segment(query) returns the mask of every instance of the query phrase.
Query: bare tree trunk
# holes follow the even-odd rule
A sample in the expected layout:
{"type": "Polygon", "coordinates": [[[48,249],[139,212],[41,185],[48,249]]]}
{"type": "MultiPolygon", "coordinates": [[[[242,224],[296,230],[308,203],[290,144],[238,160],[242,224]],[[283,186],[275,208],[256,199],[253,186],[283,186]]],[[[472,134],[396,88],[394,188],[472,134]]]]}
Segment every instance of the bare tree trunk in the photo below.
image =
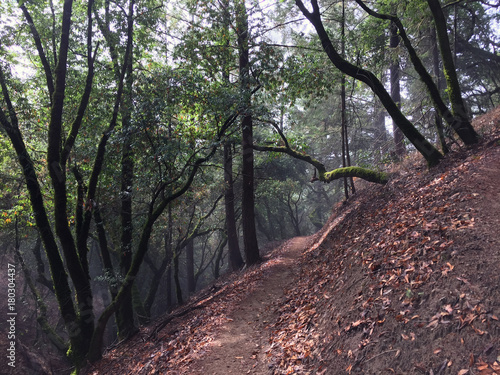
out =
{"type": "MultiPolygon", "coordinates": [[[[342,152],[343,168],[351,166],[349,151],[349,142],[347,126],[346,101],[346,78],[343,73],[341,81],[341,117],[342,139],[342,152]]],[[[345,0],[342,0],[342,16],[341,39],[342,57],[345,58],[345,0]]],[[[354,181],[352,177],[344,177],[344,190],[346,199],[350,198],[349,197],[349,184],[353,195],[355,192],[354,181]]]]}
{"type": "Polygon", "coordinates": [[[196,284],[195,280],[194,261],[194,239],[190,239],[186,245],[186,269],[187,283],[188,295],[189,295],[195,292],[195,288],[196,284]]]}
{"type": "Polygon", "coordinates": [[[224,146],[224,165],[225,187],[225,193],[224,197],[226,217],[226,227],[230,267],[232,271],[239,269],[243,266],[244,262],[240,252],[236,224],[236,220],[234,204],[234,188],[232,166],[233,166],[232,159],[232,144],[228,142],[224,146]]]}
{"type": "MultiPolygon", "coordinates": [[[[345,89],[346,81],[345,76],[346,75],[342,74],[341,81],[341,133],[342,143],[341,141],[342,149],[342,164],[343,168],[347,167],[347,158],[346,154],[347,144],[346,111],[346,94],[345,89]]],[[[342,58],[345,58],[345,1],[343,0],[342,3],[342,10],[341,33],[341,52],[342,58]]],[[[350,197],[349,196],[348,177],[344,177],[343,180],[344,188],[344,192],[346,200],[350,197]]]]}
{"type": "MultiPolygon", "coordinates": [[[[390,70],[391,92],[391,97],[396,104],[399,110],[401,108],[400,79],[400,74],[399,57],[393,57],[391,60],[390,70]]],[[[406,151],[404,143],[404,136],[402,132],[399,128],[393,119],[393,133],[395,145],[395,151],[398,158],[401,159],[405,155],[406,151]]],[[[391,21],[390,30],[391,35],[390,38],[390,48],[396,49],[399,45],[399,38],[396,25],[391,21]]]]}
{"type": "Polygon", "coordinates": [[[180,283],[179,268],[179,257],[180,249],[177,248],[174,252],[173,261],[173,274],[175,285],[175,290],[177,302],[180,306],[184,302],[182,292],[182,288],[180,283]]]}
{"type": "Polygon", "coordinates": [[[245,112],[241,123],[242,131],[242,178],[243,182],[242,199],[242,222],[244,249],[247,265],[251,265],[259,262],[260,258],[256,232],[255,217],[254,174],[253,133],[253,120],[251,112],[250,83],[249,53],[248,38],[248,23],[246,7],[244,0],[238,0],[236,9],[239,55],[239,68],[241,91],[245,107],[245,112]]]}
{"type": "MultiPolygon", "coordinates": [[[[433,71],[436,78],[437,84],[437,88],[441,93],[442,87],[441,71],[439,65],[439,51],[435,28],[431,28],[430,33],[432,45],[433,67],[433,71]]],[[[437,132],[440,142],[443,153],[446,154],[449,152],[448,146],[447,146],[444,134],[444,127],[443,123],[442,118],[438,112],[436,111],[434,115],[434,118],[437,132]]]]}
{"type": "Polygon", "coordinates": [[[456,71],[455,65],[448,35],[446,19],[440,4],[439,0],[426,0],[433,16],[443,64],[443,68],[447,84],[447,90],[450,101],[452,113],[455,118],[455,123],[454,128],[457,132],[464,143],[469,145],[479,142],[479,137],[473,128],[468,118],[467,111],[461,95],[461,91],[456,71]]]}

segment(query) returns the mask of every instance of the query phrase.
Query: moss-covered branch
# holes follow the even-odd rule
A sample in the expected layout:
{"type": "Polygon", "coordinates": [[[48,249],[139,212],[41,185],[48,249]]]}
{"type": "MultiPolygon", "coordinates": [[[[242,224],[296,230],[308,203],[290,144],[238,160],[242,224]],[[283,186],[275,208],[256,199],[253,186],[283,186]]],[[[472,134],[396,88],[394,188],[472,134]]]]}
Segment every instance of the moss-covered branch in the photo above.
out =
{"type": "Polygon", "coordinates": [[[325,173],[324,176],[324,181],[329,182],[340,178],[347,177],[357,177],[367,181],[375,183],[384,184],[388,182],[388,173],[380,172],[360,167],[352,166],[350,167],[339,168],[325,173]]]}
{"type": "Polygon", "coordinates": [[[314,180],[318,180],[329,183],[331,181],[345,177],[357,177],[367,181],[382,184],[388,183],[388,175],[383,172],[379,172],[360,167],[349,167],[339,168],[331,171],[327,171],[325,166],[318,160],[305,153],[297,151],[285,146],[265,146],[253,145],[253,148],[258,151],[285,153],[297,159],[302,160],[314,166],[318,172],[318,176],[312,179],[314,180]]]}

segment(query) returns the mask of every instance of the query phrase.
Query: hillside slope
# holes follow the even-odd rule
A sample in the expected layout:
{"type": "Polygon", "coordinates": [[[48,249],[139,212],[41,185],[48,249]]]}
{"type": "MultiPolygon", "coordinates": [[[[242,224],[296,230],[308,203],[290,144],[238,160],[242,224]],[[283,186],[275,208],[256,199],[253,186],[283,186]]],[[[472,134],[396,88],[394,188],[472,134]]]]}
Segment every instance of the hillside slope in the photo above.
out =
{"type": "Polygon", "coordinates": [[[456,151],[435,168],[427,170],[423,162],[403,163],[385,186],[367,186],[348,201],[335,208],[330,222],[315,236],[288,241],[269,254],[263,264],[225,277],[193,298],[187,305],[160,319],[127,342],[109,351],[100,362],[86,369],[85,374],[346,374],[500,374],[500,141],[500,108],[475,122],[477,127],[488,127],[489,135],[474,149],[456,151]]]}
{"type": "Polygon", "coordinates": [[[321,246],[304,254],[302,270],[293,289],[289,292],[281,310],[280,322],[275,325],[271,339],[276,374],[334,374],[355,373],[378,374],[500,374],[500,142],[494,136],[473,150],[463,150],[450,156],[437,168],[428,171],[422,166],[401,168],[385,187],[372,186],[338,210],[347,212],[343,220],[331,230],[321,246]]]}

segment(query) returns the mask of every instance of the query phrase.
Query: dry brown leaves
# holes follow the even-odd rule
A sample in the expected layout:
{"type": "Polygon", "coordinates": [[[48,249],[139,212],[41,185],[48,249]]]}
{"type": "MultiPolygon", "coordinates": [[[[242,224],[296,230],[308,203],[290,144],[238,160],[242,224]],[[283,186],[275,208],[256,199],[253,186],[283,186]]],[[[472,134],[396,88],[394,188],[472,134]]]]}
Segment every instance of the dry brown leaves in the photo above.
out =
{"type": "MultiPolygon", "coordinates": [[[[348,203],[337,207],[326,239],[303,255],[301,271],[282,301],[277,301],[278,320],[269,324],[271,335],[266,354],[273,374],[334,374],[362,372],[421,374],[500,374],[499,305],[485,299],[468,262],[473,259],[459,255],[463,252],[456,240],[471,235],[478,225],[478,211],[474,208],[480,197],[475,189],[464,186],[464,176],[471,176],[477,167],[486,163],[485,154],[469,152],[428,172],[424,166],[403,170],[384,187],[370,187],[370,191],[361,192],[348,203]]],[[[187,374],[191,362],[203,355],[217,330],[237,303],[256,288],[266,269],[265,265],[233,276],[219,285],[220,290],[203,308],[171,322],[160,331],[154,340],[148,339],[151,328],[146,328],[131,341],[108,352],[100,363],[88,369],[87,374],[187,374]]],[[[493,161],[500,163],[499,156],[493,161]]]]}
{"type": "Polygon", "coordinates": [[[156,374],[171,375],[189,373],[189,365],[196,359],[204,355],[218,328],[228,319],[228,315],[241,300],[256,288],[265,270],[265,266],[251,268],[244,272],[236,273],[217,283],[217,291],[214,296],[209,297],[209,302],[200,301],[206,306],[201,309],[197,309],[187,315],[173,320],[169,323],[156,335],[150,335],[162,319],[149,327],[142,328],[140,333],[128,342],[113,349],[106,353],[101,361],[96,364],[85,369],[83,373],[90,375],[117,374],[152,375],[156,374]]]}
{"type": "MultiPolygon", "coordinates": [[[[280,308],[281,318],[274,326],[269,357],[274,365],[274,374],[317,373],[342,373],[331,371],[336,362],[345,364],[344,373],[350,373],[354,368],[372,364],[379,356],[395,362],[402,354],[395,344],[400,342],[419,347],[414,342],[428,342],[431,335],[445,336],[450,329],[461,334],[468,327],[467,334],[488,335],[488,330],[498,325],[498,317],[486,308],[467,279],[456,273],[454,237],[456,233],[474,228],[476,221],[474,206],[478,194],[463,188],[462,176],[483,159],[478,155],[456,163],[440,172],[428,172],[423,168],[413,175],[403,175],[392,180],[385,188],[373,188],[367,199],[362,196],[349,203],[350,213],[330,233],[323,246],[307,255],[299,280],[288,293],[286,303],[280,308]],[[452,283],[459,286],[434,305],[429,305],[434,296],[442,292],[439,288],[452,283]],[[373,348],[384,343],[391,342],[385,350],[373,348]],[[391,324],[385,329],[386,321],[391,319],[391,324]],[[397,332],[398,337],[392,337],[392,331],[397,332]],[[341,360],[331,359],[334,354],[341,360]]],[[[445,358],[441,363],[423,364],[415,359],[407,369],[417,373],[440,373],[447,369],[453,373],[459,364],[445,358]]],[[[498,369],[498,362],[487,364],[471,352],[470,369],[476,367],[481,374],[494,374],[498,369]]],[[[347,208],[337,207],[337,215],[347,208]]],[[[439,348],[433,353],[437,356],[442,354],[439,348]]]]}

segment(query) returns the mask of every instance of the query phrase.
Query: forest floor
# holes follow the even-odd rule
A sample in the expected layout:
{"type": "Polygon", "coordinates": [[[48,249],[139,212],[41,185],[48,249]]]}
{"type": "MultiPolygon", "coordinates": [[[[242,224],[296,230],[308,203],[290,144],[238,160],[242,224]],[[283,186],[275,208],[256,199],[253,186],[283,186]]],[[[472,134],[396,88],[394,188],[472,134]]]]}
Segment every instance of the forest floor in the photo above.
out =
{"type": "MultiPolygon", "coordinates": [[[[290,239],[265,252],[261,264],[223,276],[195,295],[184,305],[144,327],[131,339],[107,349],[102,360],[84,369],[83,375],[216,374],[355,374],[500,375],[500,107],[475,120],[474,125],[483,136],[481,143],[473,148],[457,148],[436,167],[429,170],[423,161],[413,156],[390,168],[391,180],[384,186],[356,181],[357,193],[334,208],[329,222],[315,235],[290,239]]],[[[45,355],[36,355],[24,339],[18,368],[8,374],[63,374],[69,372],[67,364],[44,366],[45,355]]]]}
{"type": "Polygon", "coordinates": [[[394,167],[389,183],[383,186],[360,183],[359,191],[347,201],[334,208],[330,221],[316,235],[290,239],[269,253],[260,265],[224,277],[196,296],[186,306],[146,327],[134,338],[105,354],[102,361],[86,369],[86,374],[349,374],[479,374],[483,375],[500,374],[500,107],[475,121],[475,125],[485,136],[477,147],[454,150],[439,166],[428,170],[422,160],[407,160],[394,167]]]}

